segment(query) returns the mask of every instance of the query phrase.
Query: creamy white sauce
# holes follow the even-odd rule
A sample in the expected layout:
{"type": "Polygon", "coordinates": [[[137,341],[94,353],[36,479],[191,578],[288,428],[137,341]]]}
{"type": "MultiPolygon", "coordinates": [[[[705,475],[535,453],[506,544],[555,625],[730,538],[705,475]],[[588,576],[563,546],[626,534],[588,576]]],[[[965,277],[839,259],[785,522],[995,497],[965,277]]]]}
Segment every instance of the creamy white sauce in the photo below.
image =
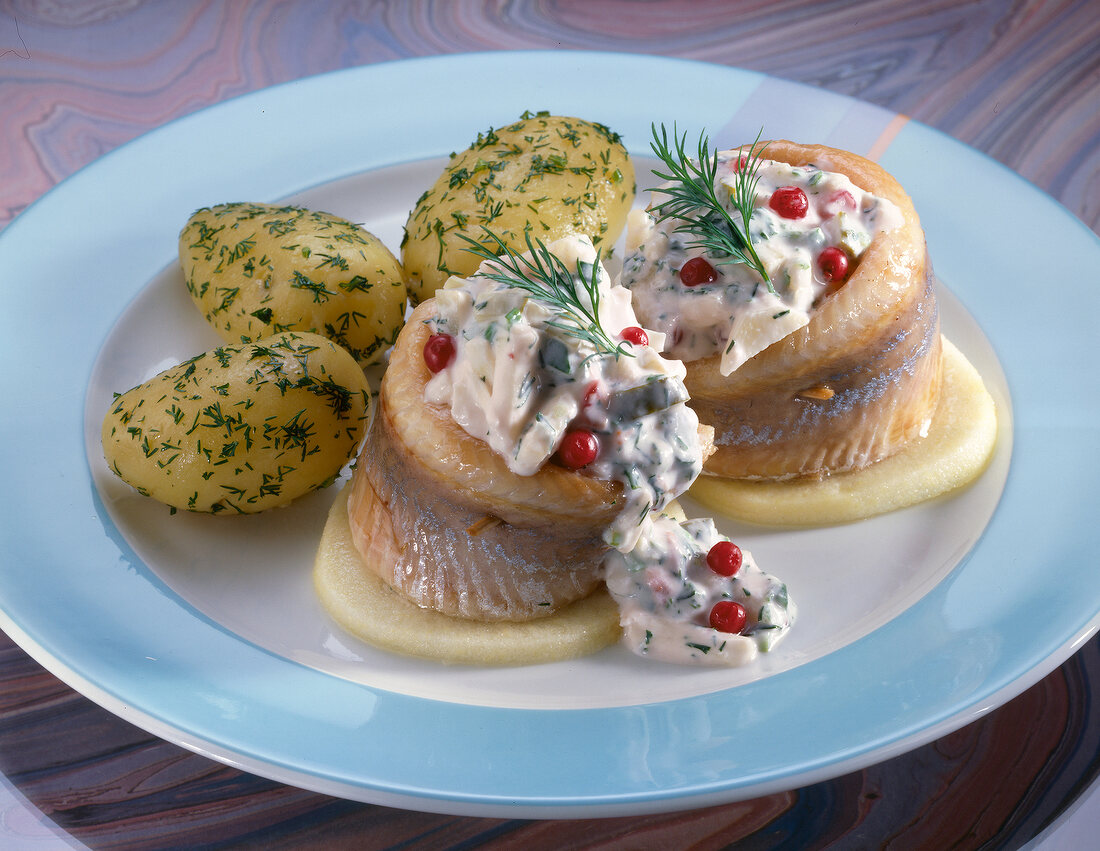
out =
{"type": "MultiPolygon", "coordinates": [[[[686,362],[721,353],[720,373],[727,376],[760,351],[807,324],[830,284],[818,266],[822,251],[834,246],[843,249],[852,269],[877,232],[894,229],[903,223],[901,212],[891,201],[860,190],[847,176],[808,167],[762,159],[749,228],[750,239],[768,274],[767,282],[752,268],[693,246],[694,236],[679,230],[684,221],[674,217],[659,222],[647,211],[635,210],[630,214],[621,283],[632,292],[636,309],[643,322],[666,335],[666,353],[686,362]],[[777,188],[795,185],[807,195],[808,209],[802,218],[784,218],[768,205],[777,188]],[[679,272],[688,260],[703,256],[717,272],[717,280],[692,286],[682,284],[679,272]]],[[[716,192],[737,223],[741,219],[731,200],[737,178],[736,165],[743,154],[737,150],[720,152],[715,180],[716,192]]],[[[660,201],[660,190],[654,190],[654,201],[660,201]]]]}
{"type": "MultiPolygon", "coordinates": [[[[560,314],[545,301],[490,277],[491,265],[484,264],[470,279],[453,278],[437,294],[433,333],[449,334],[455,341],[455,358],[427,382],[425,401],[449,407],[454,420],[470,435],[487,442],[517,475],[532,475],[554,457],[568,428],[580,427],[596,435],[600,453],[582,472],[624,484],[625,504],[603,537],[613,549],[605,563],[608,585],[619,604],[626,640],[635,652],[669,661],[740,664],[775,642],[789,628],[793,607],[787,607],[785,586],[763,574],[748,557],[739,577],[692,578],[696,602],[671,606],[652,591],[656,581],[637,584],[641,575],[664,574],[663,585],[686,594],[685,576],[697,574],[698,548],[718,535],[710,521],[688,521],[682,528],[661,513],[672,499],[685,492],[703,469],[697,417],[687,404],[683,362],[660,356],[663,334],[648,330],[649,345],[624,344],[622,352],[597,351],[593,343],[562,331],[560,314]],[[715,600],[749,592],[763,602],[773,585],[784,590],[772,594],[769,613],[782,596],[785,617],[773,616],[760,629],[761,607],[750,607],[750,624],[743,637],[718,632],[698,620],[698,609],[715,600]]],[[[620,344],[622,330],[639,326],[628,289],[613,285],[587,238],[570,236],[547,247],[574,274],[574,287],[591,310],[591,302],[578,277],[597,280],[600,324],[614,344],[620,344]]]]}
{"type": "Polygon", "coordinates": [[[719,540],[727,540],[718,533],[712,520],[700,518],[680,522],[665,516],[656,519],[644,540],[630,553],[612,552],[605,561],[605,578],[608,588],[619,605],[625,643],[638,654],[663,661],[737,665],[752,661],[760,650],[769,650],[789,629],[797,612],[784,583],[761,570],[748,550],[742,550],[743,563],[733,578],[717,574],[706,564],[707,553],[719,540]],[[709,614],[715,603],[726,599],[743,605],[749,618],[741,634],[723,633],[709,626],[709,614]]]}

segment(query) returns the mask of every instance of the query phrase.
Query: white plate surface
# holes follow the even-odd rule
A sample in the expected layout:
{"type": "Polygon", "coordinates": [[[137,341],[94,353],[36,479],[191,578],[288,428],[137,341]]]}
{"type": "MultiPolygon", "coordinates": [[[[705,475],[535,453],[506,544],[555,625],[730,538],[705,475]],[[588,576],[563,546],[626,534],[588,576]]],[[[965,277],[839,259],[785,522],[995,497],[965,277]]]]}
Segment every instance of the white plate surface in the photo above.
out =
{"type": "Polygon", "coordinates": [[[4,336],[6,408],[0,414],[7,478],[1,529],[9,561],[0,579],[0,625],[54,673],[121,716],[173,741],[270,777],[331,794],[397,806],[470,814],[554,816],[623,814],[717,803],[802,785],[890,756],[965,723],[1014,695],[1055,667],[1097,628],[1100,593],[1095,536],[1098,413],[1091,322],[1100,300],[1095,289],[1067,285],[1100,266],[1097,238],[1058,205],[1004,168],[928,128],[849,99],[736,69],[645,57],[586,53],[538,52],[460,56],[369,66],[272,88],[204,110],[140,138],[67,180],[0,233],[4,336]],[[647,154],[650,120],[708,133],[721,145],[764,135],[825,142],[876,157],[907,187],[921,214],[940,279],[944,330],[983,373],[1001,413],[1001,440],[993,464],[976,486],[956,496],[856,525],[784,533],[723,524],[766,568],[787,580],[802,614],[789,639],[755,666],[730,672],[644,663],[617,647],[577,662],[509,669],[446,667],[385,654],[346,636],[325,618],[310,590],[309,566],[332,492],[317,493],[286,510],[247,519],[175,515],[135,495],[105,470],[97,428],[112,394],[218,342],[187,299],[175,261],[175,236],[193,208],[229,200],[290,200],[360,221],[396,251],[407,212],[451,151],[463,148],[479,131],[540,108],[602,121],[620,132],[633,154],[647,154]],[[608,102],[592,78],[652,80],[645,96],[608,102]],[[464,98],[470,79],[494,79],[492,104],[464,98]],[[1020,234],[1054,249],[1040,258],[1017,249],[1020,234]]]}

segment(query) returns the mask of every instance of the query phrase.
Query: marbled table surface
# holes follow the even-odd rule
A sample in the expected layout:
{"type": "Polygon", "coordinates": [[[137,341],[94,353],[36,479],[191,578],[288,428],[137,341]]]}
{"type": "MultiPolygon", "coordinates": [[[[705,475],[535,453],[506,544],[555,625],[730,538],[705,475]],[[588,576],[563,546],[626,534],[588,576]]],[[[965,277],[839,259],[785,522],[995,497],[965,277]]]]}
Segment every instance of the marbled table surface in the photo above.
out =
{"type": "MultiPolygon", "coordinates": [[[[57,183],[113,148],[180,115],[265,86],[340,68],[418,56],[504,49],[589,49],[683,57],[756,70],[863,99],[931,125],[995,158],[1055,198],[1096,233],[1100,228],[1100,3],[1081,2],[814,2],[791,0],[772,2],[580,0],[418,2],[188,2],[0,0],[0,229],[57,183]]],[[[1100,640],[1095,637],[1053,673],[999,709],[944,738],[876,766],[810,787],[704,810],[631,818],[542,822],[433,815],[333,799],[256,777],[188,752],[113,716],[59,682],[0,633],[0,847],[520,848],[597,847],[682,848],[1020,848],[1038,835],[1048,846],[1069,834],[1049,832],[1075,810],[1100,771],[1100,640]]],[[[1070,825],[1096,814],[1092,795],[1070,825]]]]}

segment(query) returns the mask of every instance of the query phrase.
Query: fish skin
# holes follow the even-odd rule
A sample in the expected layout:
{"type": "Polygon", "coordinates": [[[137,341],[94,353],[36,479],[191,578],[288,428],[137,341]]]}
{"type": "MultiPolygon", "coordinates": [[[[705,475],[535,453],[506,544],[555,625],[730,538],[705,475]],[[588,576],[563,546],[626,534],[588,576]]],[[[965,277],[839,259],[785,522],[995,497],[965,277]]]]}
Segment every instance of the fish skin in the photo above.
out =
{"type": "Polygon", "coordinates": [[[353,540],[369,569],[416,604],[454,616],[483,620],[521,621],[549,615],[562,606],[588,595],[601,583],[601,559],[608,548],[601,536],[621,506],[621,486],[548,464],[533,476],[517,476],[486,443],[470,436],[455,423],[446,408],[426,404],[422,391],[430,376],[422,356],[434,304],[430,299],[418,306],[402,331],[383,380],[376,416],[354,471],[348,508],[353,540]],[[485,523],[474,535],[468,530],[485,523]]]}
{"type": "Polygon", "coordinates": [[[782,140],[768,142],[764,156],[796,165],[810,164],[847,175],[857,186],[892,201],[901,210],[904,224],[892,231],[877,233],[844,286],[823,301],[807,325],[768,347],[728,376],[720,375],[720,354],[687,363],[687,386],[700,421],[714,426],[716,450],[706,463],[705,473],[733,478],[774,479],[825,475],[862,468],[890,456],[926,432],[937,404],[942,373],[942,354],[934,279],[919,218],[910,199],[896,180],[877,164],[855,154],[819,145],[802,145],[782,140]],[[826,399],[807,397],[804,390],[827,386],[833,395],[826,399]]]}

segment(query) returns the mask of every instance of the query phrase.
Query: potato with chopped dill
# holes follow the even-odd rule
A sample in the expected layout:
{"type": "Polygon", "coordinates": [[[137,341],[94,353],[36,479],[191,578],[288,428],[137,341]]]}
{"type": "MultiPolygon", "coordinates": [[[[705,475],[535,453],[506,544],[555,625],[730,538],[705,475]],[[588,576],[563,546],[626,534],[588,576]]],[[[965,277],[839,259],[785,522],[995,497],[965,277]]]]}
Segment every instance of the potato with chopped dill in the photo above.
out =
{"type": "Polygon", "coordinates": [[[224,340],[235,343],[289,330],[319,333],[347,349],[362,367],[381,361],[403,324],[407,297],[404,274],[399,262],[380,240],[359,226],[330,214],[296,207],[237,202],[202,208],[191,216],[179,236],[179,254],[187,289],[202,314],[224,340]]]}
{"type": "Polygon", "coordinates": [[[137,491],[177,509],[206,513],[249,514],[277,507],[331,482],[358,448],[366,429],[371,391],[362,369],[349,353],[326,338],[307,332],[285,332],[252,342],[219,347],[191,358],[116,397],[105,415],[101,432],[104,455],[110,468],[137,491]]]}
{"type": "Polygon", "coordinates": [[[466,151],[454,155],[436,183],[421,196],[408,218],[402,245],[402,262],[407,276],[410,297],[416,304],[433,295],[451,275],[468,276],[479,266],[479,258],[468,251],[463,235],[496,249],[487,229],[513,250],[526,251],[526,235],[548,243],[571,233],[585,234],[606,253],[621,232],[635,195],[634,169],[619,136],[601,124],[570,117],[525,113],[518,122],[480,134],[466,151]]]}

